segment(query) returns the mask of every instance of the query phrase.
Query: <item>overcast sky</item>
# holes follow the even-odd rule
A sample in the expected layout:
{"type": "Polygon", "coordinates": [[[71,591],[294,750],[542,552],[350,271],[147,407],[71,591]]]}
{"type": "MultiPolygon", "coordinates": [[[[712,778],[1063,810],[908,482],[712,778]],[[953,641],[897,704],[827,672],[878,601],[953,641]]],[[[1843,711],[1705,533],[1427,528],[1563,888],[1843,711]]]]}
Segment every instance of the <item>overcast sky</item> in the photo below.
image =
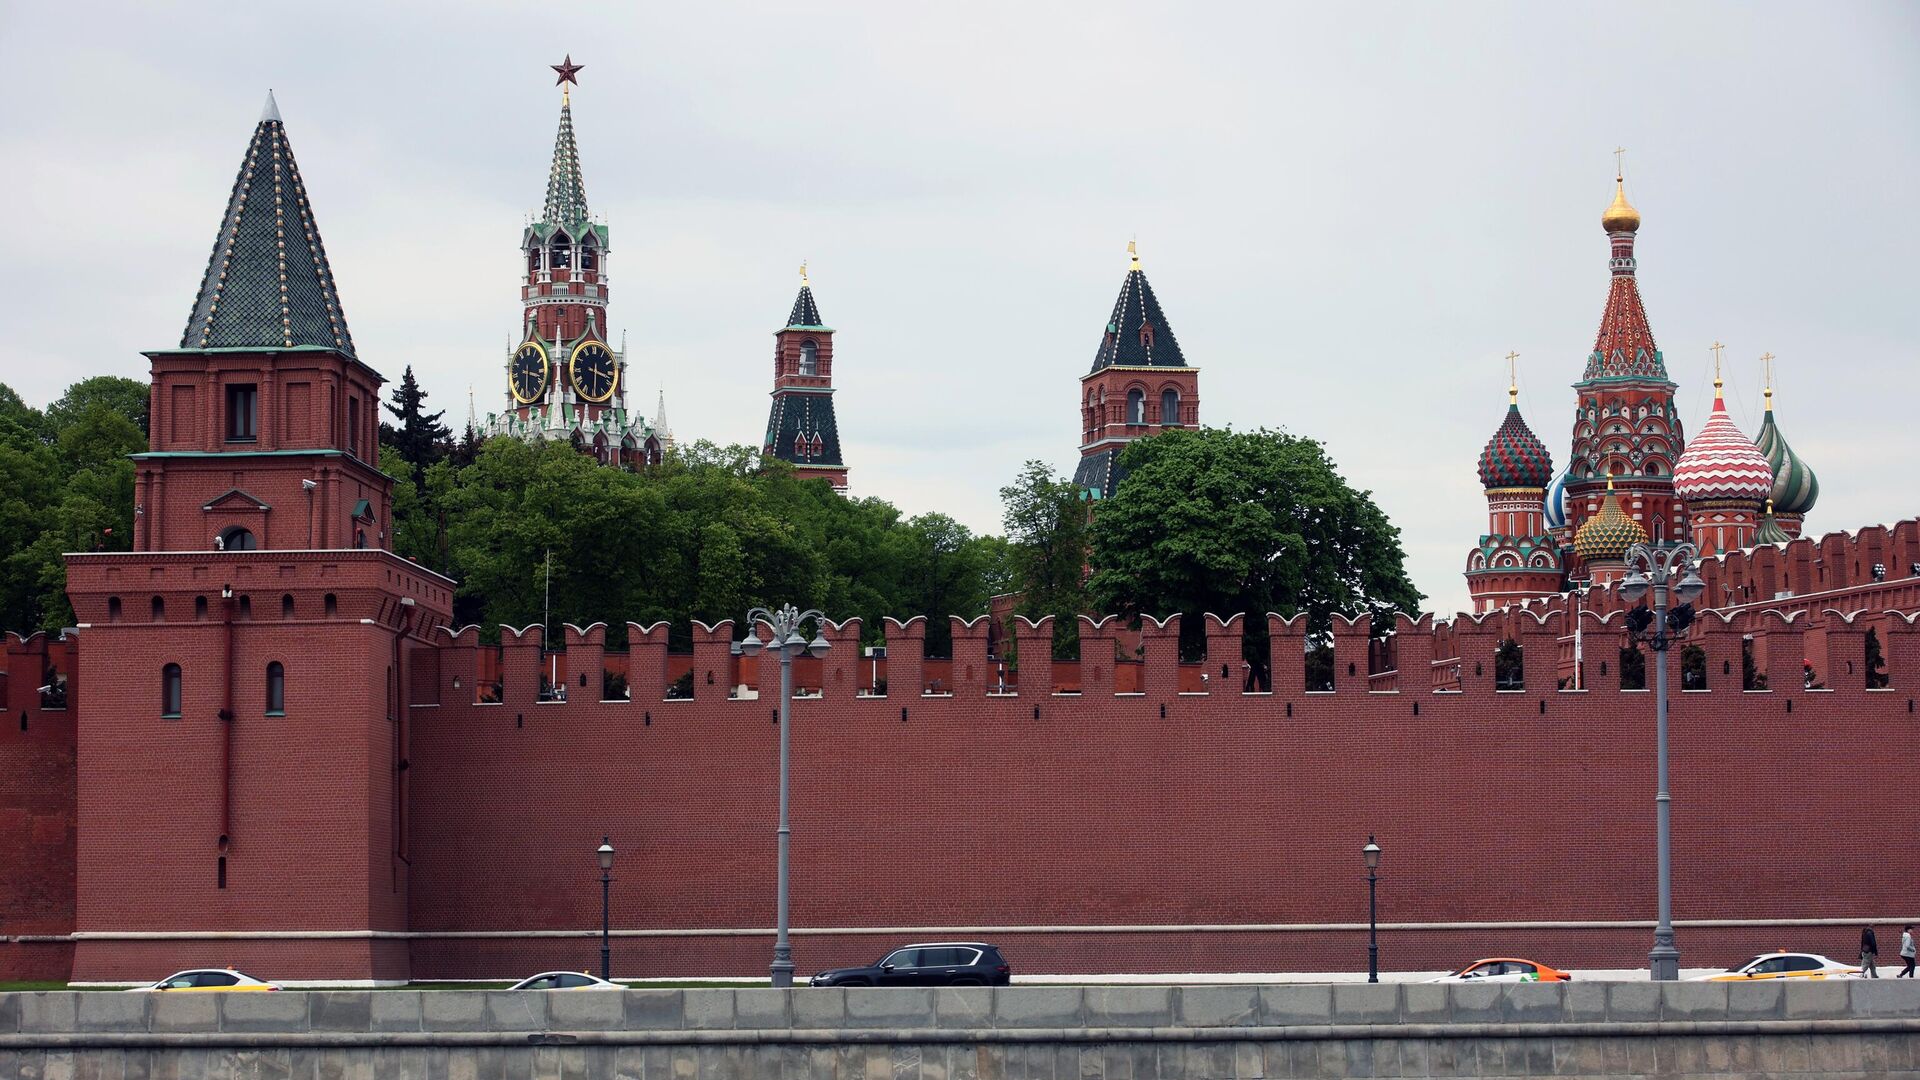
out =
{"type": "Polygon", "coordinates": [[[768,416],[770,333],[785,321],[803,257],[835,340],[839,422],[856,492],[998,531],[998,490],[1029,457],[1072,471],[1079,431],[1077,392],[1124,274],[1131,236],[1199,383],[1205,424],[1280,428],[1322,440],[1354,486],[1370,489],[1402,531],[1415,582],[1442,612],[1464,605],[1463,558],[1486,524],[1475,458],[1504,411],[1505,353],[1520,352],[1521,408],[1561,465],[1567,456],[1573,396],[1606,295],[1608,250],[1597,218],[1611,197],[1615,145],[1625,145],[1628,196],[1645,217],[1638,251],[1643,295],[1691,431],[1710,408],[1711,342],[1725,342],[1732,414],[1751,436],[1760,421],[1759,354],[1777,355],[1778,422],[1823,486],[1810,530],[1850,528],[1920,512],[1915,382],[1920,341],[1920,7],[1910,4],[1078,4],[384,3],[32,4],[5,0],[0,30],[7,108],[0,110],[0,197],[12,216],[0,272],[0,378],[42,406],[83,374],[146,375],[140,350],[177,345],[234,175],[268,87],[276,92],[328,248],[360,357],[393,379],[409,363],[457,428],[472,385],[483,416],[504,400],[503,356],[518,323],[518,235],[542,200],[559,105],[550,63],[584,63],[573,111],[591,207],[611,225],[611,325],[630,334],[630,402],[650,411],[661,386],[677,436],[757,444],[768,416]]]}

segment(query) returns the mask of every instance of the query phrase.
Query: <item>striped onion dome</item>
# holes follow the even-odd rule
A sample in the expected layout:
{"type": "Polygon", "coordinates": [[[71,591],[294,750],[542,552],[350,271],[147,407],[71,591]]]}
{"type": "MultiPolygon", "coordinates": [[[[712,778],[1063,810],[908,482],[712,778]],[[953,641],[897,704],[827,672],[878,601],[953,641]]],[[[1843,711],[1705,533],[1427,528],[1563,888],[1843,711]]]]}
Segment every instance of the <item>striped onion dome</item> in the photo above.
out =
{"type": "Polygon", "coordinates": [[[1584,562],[1621,561],[1630,547],[1635,544],[1648,542],[1648,535],[1641,525],[1627,516],[1619,507],[1618,499],[1610,479],[1601,511],[1585,522],[1577,532],[1574,543],[1575,551],[1584,562]]]}
{"type": "Polygon", "coordinates": [[[1546,491],[1543,502],[1543,516],[1546,527],[1553,531],[1564,529],[1568,523],[1565,501],[1567,485],[1571,477],[1571,463],[1567,468],[1560,472],[1546,491]]]}
{"type": "Polygon", "coordinates": [[[1722,392],[1722,381],[1716,377],[1713,410],[1703,428],[1691,439],[1673,469],[1673,485],[1677,494],[1688,503],[1712,501],[1749,501],[1756,505],[1769,497],[1773,487],[1773,471],[1766,458],[1749,438],[1742,433],[1727,414],[1722,392]]]}
{"type": "Polygon", "coordinates": [[[1544,488],[1553,478],[1550,455],[1547,449],[1526,424],[1518,408],[1515,393],[1510,391],[1510,405],[1503,422],[1487,443],[1479,459],[1478,472],[1484,488],[1544,488]]]}
{"type": "Polygon", "coordinates": [[[1789,542],[1791,538],[1776,521],[1774,504],[1770,500],[1762,519],[1754,534],[1753,540],[1755,544],[1777,544],[1789,542]]]}
{"type": "Polygon", "coordinates": [[[1774,477],[1770,494],[1774,508],[1779,514],[1805,515],[1813,508],[1819,493],[1817,478],[1813,472],[1793,451],[1776,426],[1771,405],[1772,390],[1770,386],[1766,392],[1768,403],[1756,445],[1767,461],[1774,477]]]}

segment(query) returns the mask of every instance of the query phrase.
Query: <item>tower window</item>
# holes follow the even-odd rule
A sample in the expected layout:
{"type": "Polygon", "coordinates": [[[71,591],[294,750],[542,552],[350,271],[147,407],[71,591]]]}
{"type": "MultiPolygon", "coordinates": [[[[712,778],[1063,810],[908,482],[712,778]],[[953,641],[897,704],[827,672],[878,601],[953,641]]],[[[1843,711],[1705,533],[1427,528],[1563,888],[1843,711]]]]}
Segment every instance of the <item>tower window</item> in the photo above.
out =
{"type": "Polygon", "coordinates": [[[527,253],[527,270],[530,275],[538,273],[540,269],[540,255],[537,248],[530,248],[527,253]]]}
{"type": "Polygon", "coordinates": [[[1161,395],[1160,410],[1160,421],[1163,426],[1176,426],[1180,424],[1179,405],[1179,395],[1177,390],[1168,387],[1161,395]]]}
{"type": "Polygon", "coordinates": [[[337,614],[337,599],[335,594],[329,593],[324,595],[323,604],[323,609],[326,616],[331,617],[337,614]]]}
{"type": "Polygon", "coordinates": [[[359,450],[360,402],[358,396],[348,396],[347,444],[347,452],[358,458],[359,450]]]}
{"type": "Polygon", "coordinates": [[[580,268],[584,271],[594,271],[598,269],[598,258],[596,246],[589,239],[583,243],[580,253],[580,268]]]}
{"type": "Polygon", "coordinates": [[[181,716],[182,706],[182,673],[180,665],[173,662],[164,666],[162,674],[161,701],[163,718],[177,719],[181,716]]]}
{"type": "Polygon", "coordinates": [[[195,598],[195,619],[198,621],[203,621],[207,618],[208,610],[208,602],[206,596],[202,595],[195,598]]]}
{"type": "Polygon", "coordinates": [[[122,602],[118,596],[109,597],[108,606],[108,616],[109,622],[120,622],[122,613],[122,602]]]}
{"type": "Polygon", "coordinates": [[[284,715],[284,669],[282,664],[276,661],[268,664],[266,674],[265,711],[267,715],[284,715]]]}
{"type": "Polygon", "coordinates": [[[1146,424],[1144,410],[1144,392],[1137,388],[1129,391],[1127,397],[1127,424],[1142,425],[1146,424]]]}
{"type": "Polygon", "coordinates": [[[164,599],[159,596],[154,596],[151,601],[151,621],[156,623],[165,622],[165,610],[164,599]]]}
{"type": "Polygon", "coordinates": [[[549,250],[549,265],[551,269],[569,269],[572,264],[572,251],[570,242],[564,233],[557,234],[549,250]]]}
{"type": "Polygon", "coordinates": [[[817,343],[811,339],[802,343],[800,350],[799,371],[800,375],[808,376],[817,375],[817,343]]]}
{"type": "Polygon", "coordinates": [[[257,437],[257,388],[255,384],[227,384],[226,389],[226,441],[254,441],[257,437]]]}
{"type": "Polygon", "coordinates": [[[281,617],[284,619],[290,619],[294,616],[295,610],[295,603],[292,594],[283,594],[281,605],[281,617]]]}
{"type": "Polygon", "coordinates": [[[244,527],[234,526],[223,531],[217,538],[217,549],[225,551],[255,550],[259,546],[253,533],[244,527]]]}

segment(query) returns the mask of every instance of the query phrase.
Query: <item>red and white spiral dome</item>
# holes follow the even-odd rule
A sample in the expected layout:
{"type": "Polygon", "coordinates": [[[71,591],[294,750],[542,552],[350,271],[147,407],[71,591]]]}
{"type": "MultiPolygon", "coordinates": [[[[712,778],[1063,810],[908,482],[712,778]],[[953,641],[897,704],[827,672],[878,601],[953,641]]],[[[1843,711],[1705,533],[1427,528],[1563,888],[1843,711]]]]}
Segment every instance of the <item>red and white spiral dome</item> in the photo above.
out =
{"type": "Polygon", "coordinates": [[[1673,471],[1673,485],[1677,494],[1688,503],[1717,502],[1751,502],[1757,505],[1769,497],[1774,482],[1771,466],[1753,441],[1742,433],[1727,414],[1721,389],[1721,380],[1716,379],[1713,411],[1703,427],[1687,444],[1673,471]]]}

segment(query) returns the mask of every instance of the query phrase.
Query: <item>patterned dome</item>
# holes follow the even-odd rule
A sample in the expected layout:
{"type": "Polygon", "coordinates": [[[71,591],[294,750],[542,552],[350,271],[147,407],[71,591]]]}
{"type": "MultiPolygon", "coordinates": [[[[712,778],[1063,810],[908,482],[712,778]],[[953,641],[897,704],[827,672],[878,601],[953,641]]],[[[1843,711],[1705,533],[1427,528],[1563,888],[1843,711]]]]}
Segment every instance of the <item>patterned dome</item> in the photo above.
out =
{"type": "Polygon", "coordinates": [[[1576,552],[1583,561],[1590,563],[1598,561],[1621,561],[1632,544],[1648,542],[1648,535],[1642,526],[1623,513],[1618,504],[1618,498],[1609,479],[1607,492],[1600,512],[1585,522],[1577,532],[1574,545],[1576,552]]]}
{"type": "Polygon", "coordinates": [[[1811,510],[1817,500],[1819,489],[1816,475],[1791,449],[1775,424],[1771,403],[1772,392],[1770,387],[1766,392],[1768,403],[1756,446],[1768,463],[1773,475],[1771,497],[1775,512],[1803,516],[1811,510]]]}
{"type": "Polygon", "coordinates": [[[1546,490],[1543,502],[1543,516],[1546,527],[1551,531],[1556,531],[1566,528],[1568,521],[1565,503],[1567,485],[1571,477],[1571,463],[1567,468],[1561,472],[1546,490]]]}
{"type": "Polygon", "coordinates": [[[1769,502],[1761,522],[1753,535],[1754,544],[1776,544],[1788,542],[1792,539],[1776,521],[1773,504],[1769,502]]]}
{"type": "Polygon", "coordinates": [[[1486,445],[1479,459],[1478,471],[1483,487],[1490,489],[1501,488],[1544,488],[1553,478],[1550,454],[1544,445],[1527,426],[1515,402],[1511,401],[1505,419],[1486,445]]]}
{"type": "Polygon", "coordinates": [[[1721,380],[1716,378],[1713,411],[1700,432],[1687,442],[1685,451],[1674,465],[1673,478],[1675,492],[1688,503],[1711,501],[1748,501],[1756,506],[1770,496],[1774,481],[1773,469],[1753,442],[1742,433],[1727,414],[1721,390],[1721,380]]]}

